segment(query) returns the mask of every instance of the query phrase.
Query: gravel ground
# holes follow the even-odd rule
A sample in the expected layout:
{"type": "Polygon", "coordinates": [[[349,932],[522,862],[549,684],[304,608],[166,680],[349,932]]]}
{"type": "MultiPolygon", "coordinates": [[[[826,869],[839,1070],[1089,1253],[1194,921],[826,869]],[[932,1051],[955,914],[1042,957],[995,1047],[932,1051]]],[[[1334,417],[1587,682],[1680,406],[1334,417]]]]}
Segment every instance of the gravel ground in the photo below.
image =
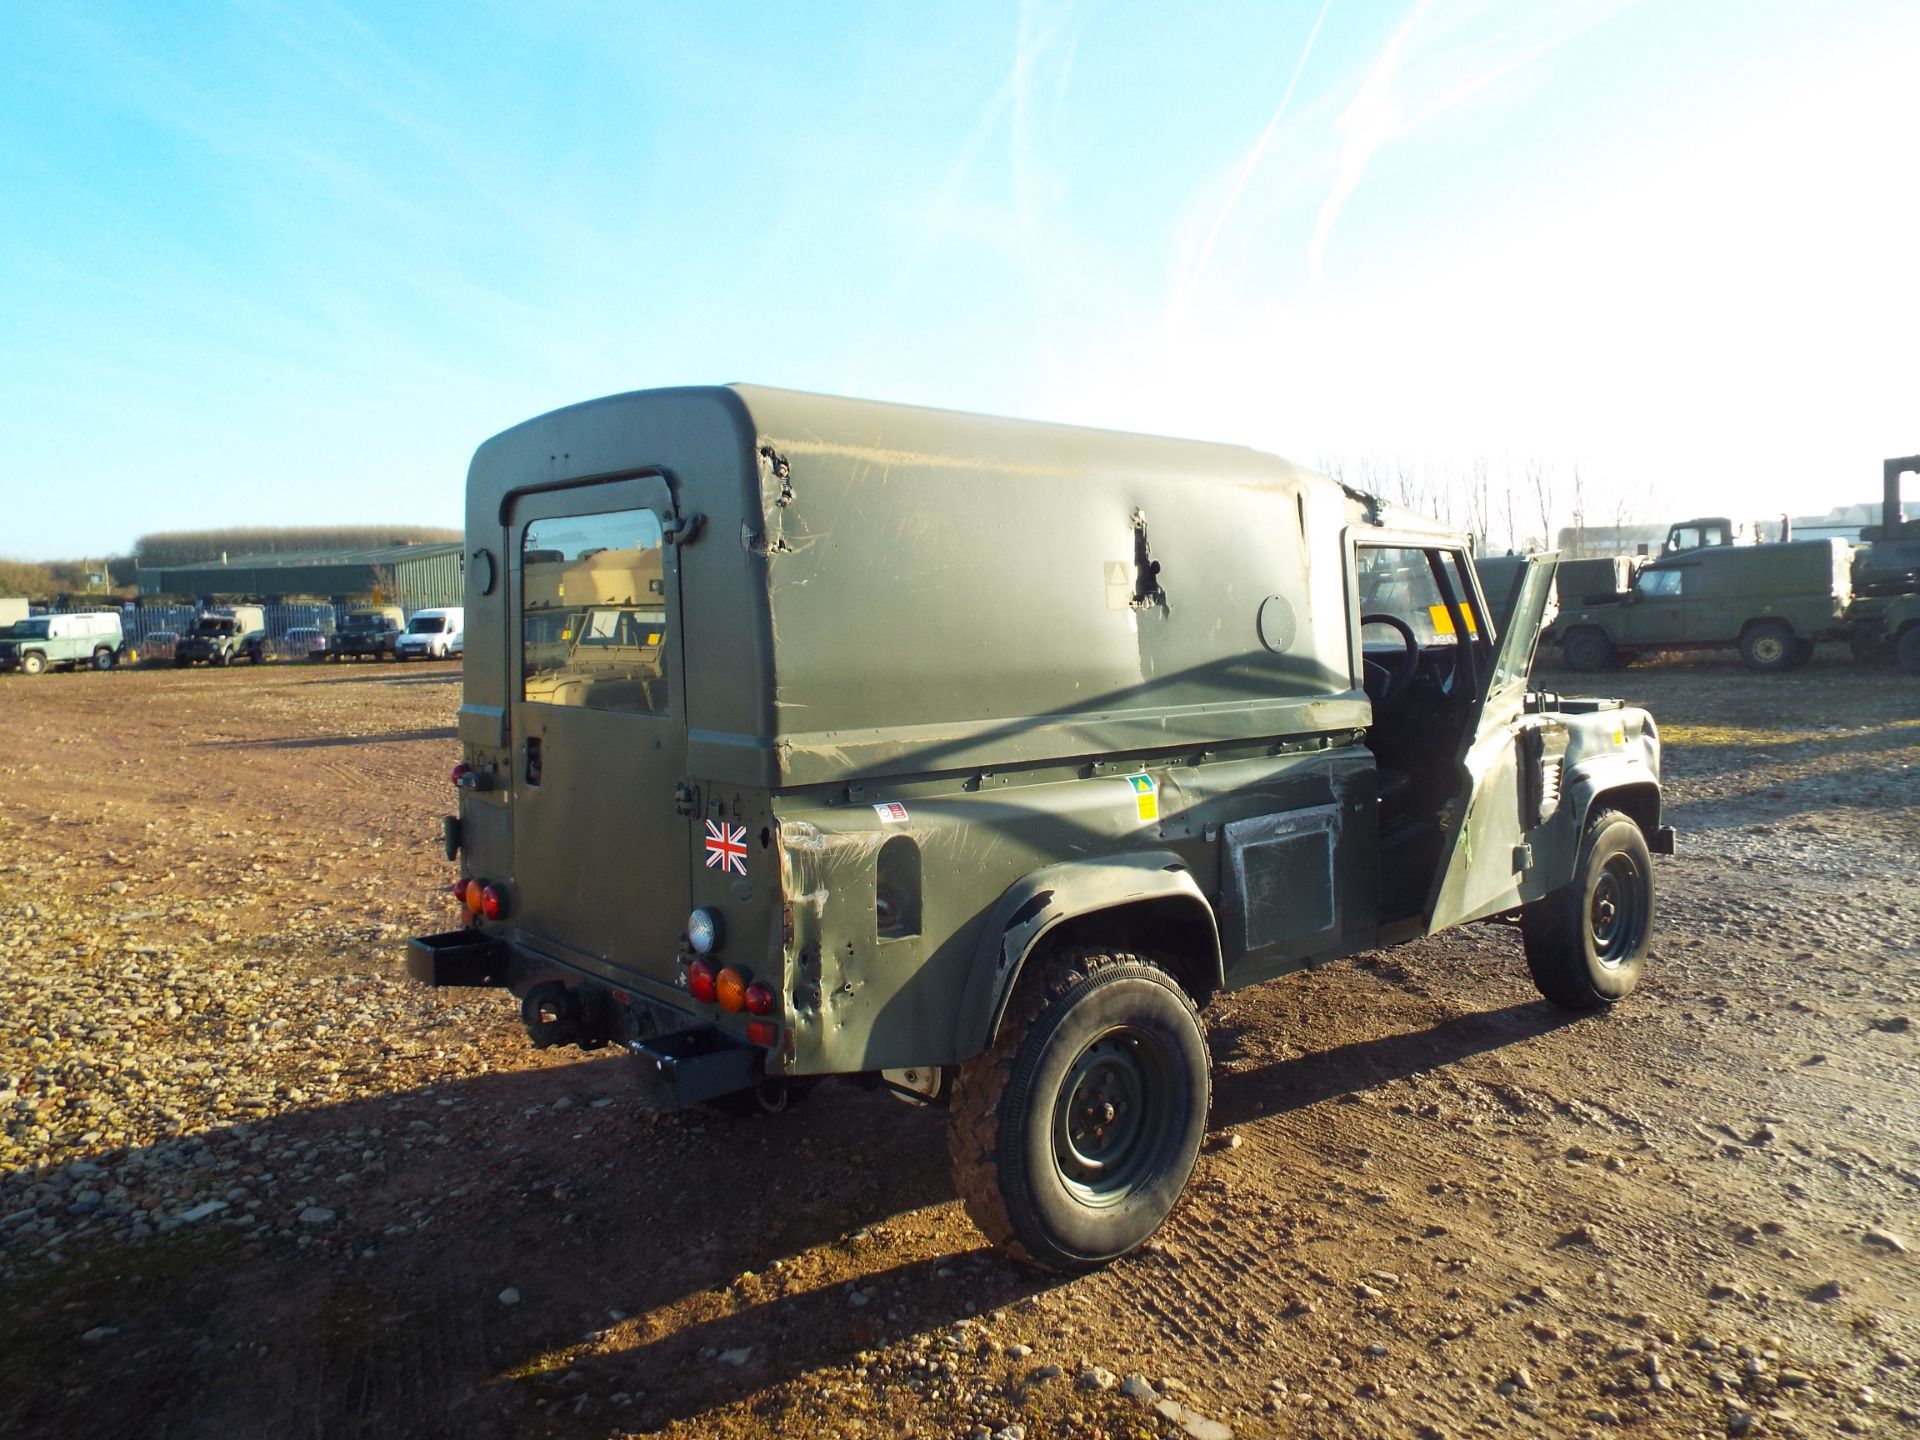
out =
{"type": "Polygon", "coordinates": [[[1227,997],[1208,1012],[1217,1076],[1214,1128],[1188,1203],[1143,1255],[1073,1282],[1027,1273],[984,1249],[951,1195],[938,1114],[834,1085],[785,1116],[738,1121],[648,1111],[619,1060],[529,1050],[508,1001],[423,994],[403,981],[403,939],[449,920],[436,822],[447,804],[458,671],[436,666],[91,674],[0,683],[0,1376],[0,1432],[57,1435],[915,1435],[940,1436],[1920,1433],[1920,1054],[1920,885],[1920,690],[1826,657],[1785,677],[1751,677],[1732,665],[1641,666],[1606,679],[1661,719],[1681,855],[1660,865],[1662,919],[1649,983],[1615,1014],[1571,1019],[1535,1000],[1511,929],[1487,925],[1227,997]]]}

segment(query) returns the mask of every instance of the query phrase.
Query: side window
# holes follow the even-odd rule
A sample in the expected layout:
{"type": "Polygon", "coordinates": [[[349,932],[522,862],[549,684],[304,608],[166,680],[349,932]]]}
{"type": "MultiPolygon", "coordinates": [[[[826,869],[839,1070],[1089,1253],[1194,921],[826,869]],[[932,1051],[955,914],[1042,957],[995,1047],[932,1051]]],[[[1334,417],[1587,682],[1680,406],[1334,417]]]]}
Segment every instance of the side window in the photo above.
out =
{"type": "MultiPolygon", "coordinates": [[[[1357,551],[1358,590],[1361,616],[1387,614],[1406,623],[1421,646],[1456,643],[1454,621],[1434,578],[1433,559],[1446,557],[1450,552],[1398,547],[1360,546],[1357,551]]],[[[1388,626],[1367,626],[1362,633],[1363,644],[1369,649],[1401,649],[1405,645],[1388,626]]],[[[1462,611],[1471,632],[1479,630],[1469,602],[1463,602],[1462,611]]]]}
{"type": "Polygon", "coordinates": [[[522,627],[522,698],[529,702],[648,714],[669,714],[671,701],[667,655],[668,618],[659,517],[650,509],[539,519],[525,526],[520,554],[522,627]]]}
{"type": "Polygon", "coordinates": [[[1639,577],[1637,587],[1644,596],[1673,597],[1682,594],[1682,571],[1677,570],[1644,570],[1639,577]]]}

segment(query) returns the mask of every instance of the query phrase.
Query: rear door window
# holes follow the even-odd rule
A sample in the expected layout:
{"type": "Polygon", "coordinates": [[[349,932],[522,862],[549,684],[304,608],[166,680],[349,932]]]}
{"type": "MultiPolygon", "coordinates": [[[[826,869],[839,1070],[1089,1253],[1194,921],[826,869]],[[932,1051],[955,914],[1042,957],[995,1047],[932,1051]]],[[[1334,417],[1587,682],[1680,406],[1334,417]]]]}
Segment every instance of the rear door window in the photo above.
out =
{"type": "Polygon", "coordinates": [[[648,714],[670,714],[672,701],[666,651],[668,624],[659,516],[651,509],[535,519],[526,525],[521,549],[522,645],[522,699],[529,702],[648,714]]]}

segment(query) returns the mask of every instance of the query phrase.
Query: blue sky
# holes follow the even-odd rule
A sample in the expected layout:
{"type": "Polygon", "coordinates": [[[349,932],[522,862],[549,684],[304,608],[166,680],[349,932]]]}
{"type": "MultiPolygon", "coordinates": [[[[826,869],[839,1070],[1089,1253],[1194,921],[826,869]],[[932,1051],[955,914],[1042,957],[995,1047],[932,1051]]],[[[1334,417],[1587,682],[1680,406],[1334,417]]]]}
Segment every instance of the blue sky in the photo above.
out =
{"type": "Polygon", "coordinates": [[[457,521],[466,459],[486,435],[559,404],[647,385],[743,380],[1250,443],[1305,461],[1456,472],[1482,456],[1502,475],[1536,458],[1582,476],[1595,510],[1807,512],[1876,495],[1879,459],[1920,449],[1920,90],[1920,6],[1759,0],[1395,0],[1269,0],[1264,4],[640,5],[64,4],[19,0],[0,19],[0,551],[40,558],[121,549],[142,531],[225,522],[457,521]]]}

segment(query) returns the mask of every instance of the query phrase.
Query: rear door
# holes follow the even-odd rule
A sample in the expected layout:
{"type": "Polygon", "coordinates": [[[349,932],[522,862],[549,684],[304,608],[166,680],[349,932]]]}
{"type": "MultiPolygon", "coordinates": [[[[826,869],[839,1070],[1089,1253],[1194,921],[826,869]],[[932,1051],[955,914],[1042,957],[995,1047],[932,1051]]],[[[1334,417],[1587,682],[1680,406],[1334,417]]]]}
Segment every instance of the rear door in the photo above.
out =
{"type": "Polygon", "coordinates": [[[1551,553],[1529,557],[1518,587],[1511,623],[1501,640],[1490,673],[1483,678],[1478,712],[1468,731],[1458,771],[1461,793],[1457,822],[1448,828],[1447,848],[1428,915],[1428,932],[1449,928],[1518,905],[1520,883],[1527,863],[1520,792],[1520,750],[1528,677],[1559,557],[1551,553]]]}
{"type": "Polygon", "coordinates": [[[677,551],[665,538],[673,532],[673,500],[663,477],[646,475],[519,496],[510,508],[507,550],[513,556],[511,604],[519,622],[508,633],[514,780],[515,922],[522,932],[590,969],[650,976],[671,985],[677,976],[677,939],[689,910],[691,818],[676,811],[676,786],[685,778],[686,728],[677,551]]]}

